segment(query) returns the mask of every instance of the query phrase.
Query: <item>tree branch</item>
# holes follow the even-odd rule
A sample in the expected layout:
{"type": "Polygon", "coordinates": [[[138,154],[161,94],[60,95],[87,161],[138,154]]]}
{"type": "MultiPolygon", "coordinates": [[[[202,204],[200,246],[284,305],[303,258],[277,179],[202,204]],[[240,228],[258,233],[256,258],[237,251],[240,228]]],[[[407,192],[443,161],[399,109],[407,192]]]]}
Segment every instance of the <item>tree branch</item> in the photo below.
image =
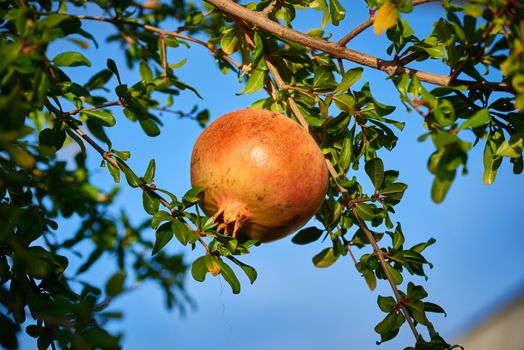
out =
{"type": "Polygon", "coordinates": [[[400,308],[405,317],[405,318],[415,337],[418,342],[419,334],[408,311],[403,302],[403,299],[397,287],[393,281],[393,279],[389,270],[388,265],[385,261],[384,254],[382,250],[378,245],[373,235],[369,230],[366,224],[360,217],[357,212],[355,207],[353,206],[351,210],[359,225],[361,227],[374,250],[374,253],[377,257],[397,300],[397,304],[400,308]]]}
{"type": "MultiPolygon", "coordinates": [[[[309,126],[308,124],[293,98],[289,97],[288,96],[287,101],[293,113],[296,117],[302,127],[307,131],[309,131],[309,126]]],[[[285,88],[286,84],[281,77],[278,71],[269,59],[266,58],[266,65],[273,76],[277,85],[277,87],[281,90],[285,88]]]]}
{"type": "MultiPolygon", "coordinates": [[[[139,27],[145,30],[166,36],[172,36],[176,38],[195,43],[206,48],[210,53],[223,59],[234,66],[238,69],[242,69],[242,65],[221,51],[208,46],[206,42],[200,40],[180,33],[175,31],[170,31],[146,24],[115,18],[108,18],[99,16],[81,15],[69,15],[69,16],[78,18],[78,19],[99,21],[104,22],[111,23],[116,26],[123,24],[135,27],[139,27]]],[[[44,16],[48,16],[55,13],[36,12],[39,15],[44,16]]]]}
{"type": "MultiPolygon", "coordinates": [[[[376,241],[364,222],[358,215],[354,206],[356,203],[370,201],[371,199],[366,197],[350,199],[347,190],[339,184],[337,180],[339,176],[330,160],[326,158],[326,165],[331,176],[350,207],[354,216],[355,216],[359,225],[365,233],[373,248],[375,254],[379,260],[391,287],[396,297],[398,304],[402,311],[416,339],[419,340],[419,335],[414,325],[410,315],[407,309],[402,302],[402,297],[399,292],[388,269],[387,265],[385,261],[383,252],[379,247],[376,241]]],[[[303,127],[308,131],[308,125],[305,119],[299,109],[298,106],[292,97],[288,97],[288,102],[291,109],[303,127]]],[[[272,74],[279,89],[285,88],[286,85],[276,68],[266,56],[266,65],[272,74]]],[[[358,263],[350,250],[349,241],[345,246],[347,250],[350,254],[355,264],[358,263]]]]}
{"type": "Polygon", "coordinates": [[[167,51],[165,39],[165,35],[164,34],[160,34],[161,44],[162,64],[163,72],[163,76],[164,80],[167,80],[168,76],[168,70],[167,55],[167,51]]]}
{"type": "MultiPolygon", "coordinates": [[[[109,163],[121,171],[123,171],[119,163],[112,157],[110,153],[106,151],[94,140],[80,128],[69,118],[72,112],[78,113],[78,109],[71,112],[64,112],[54,106],[47,100],[44,103],[45,107],[52,113],[56,115],[59,120],[64,122],[71,130],[88,143],[93,148],[109,163]]],[[[155,191],[154,187],[150,186],[144,182],[138,187],[144,191],[150,193],[153,197],[158,199],[161,204],[165,207],[173,214],[174,210],[170,206],[169,202],[155,191]]]]}
{"type": "Polygon", "coordinates": [[[370,18],[355,28],[350,32],[338,41],[337,44],[341,46],[346,46],[351,40],[362,32],[366,29],[373,25],[374,21],[374,17],[370,17],[370,18]]]}
{"type": "Polygon", "coordinates": [[[304,46],[327,53],[336,58],[345,59],[355,63],[386,72],[389,75],[398,75],[407,74],[411,76],[415,76],[420,80],[425,82],[442,86],[448,86],[465,85],[469,88],[484,88],[501,91],[513,92],[513,88],[504,83],[480,83],[476,82],[459,80],[455,81],[448,76],[440,75],[417,70],[401,66],[396,61],[385,60],[362,53],[342,46],[337,43],[314,37],[284,26],[272,20],[260,13],[248,9],[230,0],[204,0],[223,12],[230,15],[241,19],[265,31],[284,39],[289,40],[304,46]]]}

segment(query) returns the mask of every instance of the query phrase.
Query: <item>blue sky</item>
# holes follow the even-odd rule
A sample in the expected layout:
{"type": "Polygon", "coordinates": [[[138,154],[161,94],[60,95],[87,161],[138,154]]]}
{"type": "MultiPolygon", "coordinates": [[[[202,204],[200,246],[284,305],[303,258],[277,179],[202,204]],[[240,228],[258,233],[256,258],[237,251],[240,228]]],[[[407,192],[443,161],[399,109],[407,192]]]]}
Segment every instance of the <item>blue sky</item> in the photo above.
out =
{"type": "MultiPolygon", "coordinates": [[[[377,295],[392,295],[385,282],[380,283],[376,291],[370,292],[349,258],[340,260],[328,269],[316,269],[310,259],[328,244],[294,245],[289,238],[255,248],[243,260],[257,269],[259,277],[253,286],[241,275],[242,289],[241,295],[233,295],[227,283],[220,278],[208,278],[202,284],[187,278],[187,290],[198,305],[183,318],[178,313],[165,311],[162,292],[156,285],[145,283],[115,301],[112,309],[125,311],[124,321],[111,324],[112,329],[124,332],[124,349],[169,349],[173,348],[200,349],[330,349],[399,349],[413,344],[413,337],[406,326],[395,340],[376,346],[374,342],[380,338],[372,329],[384,316],[376,304],[377,295]]],[[[408,113],[400,103],[392,83],[385,80],[385,74],[366,69],[362,82],[369,80],[373,94],[381,101],[398,107],[391,117],[406,122],[406,129],[400,133],[397,147],[391,152],[381,153],[386,169],[400,169],[400,180],[408,184],[409,188],[393,219],[402,223],[408,246],[435,237],[438,242],[427,250],[427,257],[434,265],[427,282],[420,278],[407,279],[423,285],[429,293],[428,300],[437,303],[446,309],[448,316],[435,315],[430,319],[448,340],[452,340],[487,315],[524,284],[524,272],[521,267],[524,222],[521,206],[524,191],[522,177],[513,175],[508,162],[504,161],[494,184],[488,187],[482,183],[482,143],[473,150],[468,161],[469,175],[457,177],[445,201],[437,206],[429,199],[432,177],[425,166],[433,149],[430,141],[421,143],[416,139],[424,132],[420,116],[408,113]]],[[[143,134],[138,124],[132,124],[117,112],[118,125],[107,131],[116,149],[131,151],[130,165],[138,172],[144,171],[150,158],[155,158],[157,166],[156,184],[181,195],[190,187],[189,164],[192,146],[202,129],[194,122],[165,114],[162,118],[165,125],[159,138],[149,138],[143,134]]],[[[171,64],[187,57],[188,63],[177,72],[181,80],[198,88],[203,102],[188,92],[174,98],[174,107],[189,111],[194,104],[209,108],[213,120],[228,111],[247,107],[257,99],[256,95],[236,96],[242,89],[234,74],[223,75],[216,69],[213,59],[204,48],[195,46],[168,51],[171,64]]],[[[81,81],[104,67],[108,57],[123,63],[120,47],[103,45],[97,50],[91,49],[85,54],[93,63],[91,70],[72,68],[66,71],[81,81]]],[[[123,184],[114,212],[124,208],[136,224],[147,217],[141,206],[141,192],[123,184]]],[[[384,37],[377,37],[370,30],[350,43],[351,48],[384,58],[387,42],[384,37]]],[[[421,7],[407,18],[415,29],[428,33],[435,18],[442,15],[436,7],[421,7]]],[[[350,7],[347,17],[334,37],[338,38],[367,18],[367,9],[350,7]]],[[[96,152],[88,150],[88,158],[98,184],[109,189],[112,180],[106,170],[98,168],[100,161],[96,152]]],[[[102,261],[89,276],[94,283],[103,284],[116,268],[102,261]]],[[[98,34],[98,39],[112,29],[109,24],[86,22],[83,27],[98,34]]],[[[173,252],[185,251],[188,263],[204,252],[184,250],[173,240],[166,248],[173,252]]],[[[296,28],[316,28],[318,17],[308,15],[296,28]]],[[[121,72],[124,82],[133,83],[138,79],[137,72],[121,72]]],[[[52,47],[56,52],[74,48],[64,43],[52,47]]],[[[359,179],[370,192],[372,184],[361,175],[359,179]]],[[[22,348],[33,348],[31,340],[24,339],[22,348]]],[[[446,73],[437,67],[426,66],[427,71],[446,73]]],[[[366,249],[354,252],[359,255],[371,252],[366,249]]],[[[129,285],[135,288],[136,282],[129,280],[129,285]]]]}

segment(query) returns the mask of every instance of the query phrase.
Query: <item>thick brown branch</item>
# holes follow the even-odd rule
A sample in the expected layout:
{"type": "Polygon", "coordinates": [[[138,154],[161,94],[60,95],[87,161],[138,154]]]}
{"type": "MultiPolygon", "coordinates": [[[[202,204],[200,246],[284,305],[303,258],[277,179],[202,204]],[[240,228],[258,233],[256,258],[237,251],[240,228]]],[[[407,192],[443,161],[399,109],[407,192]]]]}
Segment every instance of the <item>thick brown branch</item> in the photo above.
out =
{"type": "Polygon", "coordinates": [[[369,230],[366,224],[360,217],[357,212],[354,206],[351,209],[354,216],[374,249],[374,253],[378,259],[383,270],[396,298],[398,304],[405,317],[407,322],[417,340],[419,339],[419,335],[408,311],[406,307],[403,303],[403,299],[397,287],[393,281],[393,279],[389,270],[388,265],[385,260],[383,251],[378,245],[373,235],[369,230]]]}
{"type": "Polygon", "coordinates": [[[327,53],[336,58],[345,59],[355,63],[383,71],[390,75],[398,75],[407,74],[411,76],[415,76],[422,81],[442,86],[450,86],[461,85],[472,86],[472,88],[489,88],[493,90],[513,92],[513,89],[505,83],[487,83],[479,85],[477,82],[459,81],[453,81],[450,77],[426,72],[404,67],[393,61],[380,59],[342,46],[337,43],[308,35],[284,26],[257,12],[248,9],[230,0],[204,0],[225,13],[243,20],[265,31],[284,39],[289,40],[304,46],[327,53]]]}

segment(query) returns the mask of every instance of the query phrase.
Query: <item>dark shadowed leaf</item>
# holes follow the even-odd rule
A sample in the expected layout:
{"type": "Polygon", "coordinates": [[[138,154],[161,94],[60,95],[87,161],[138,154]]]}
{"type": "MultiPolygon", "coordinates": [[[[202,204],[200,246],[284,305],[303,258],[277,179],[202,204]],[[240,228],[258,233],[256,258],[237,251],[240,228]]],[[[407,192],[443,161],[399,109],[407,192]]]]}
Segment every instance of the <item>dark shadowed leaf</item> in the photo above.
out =
{"type": "Polygon", "coordinates": [[[156,237],[152,252],[152,255],[154,255],[168,243],[173,237],[173,232],[171,228],[171,224],[169,223],[163,223],[157,230],[155,234],[156,237]]]}
{"type": "Polygon", "coordinates": [[[126,274],[123,272],[117,272],[110,278],[106,284],[105,290],[108,297],[113,297],[121,293],[124,289],[124,283],[126,278],[126,274]]]}
{"type": "Polygon", "coordinates": [[[296,244],[301,244],[301,245],[310,243],[319,239],[324,231],[315,227],[309,227],[299,231],[292,239],[292,242],[296,244]]]}
{"type": "Polygon", "coordinates": [[[365,170],[376,190],[378,190],[381,188],[384,181],[384,166],[382,160],[379,158],[373,158],[366,162],[365,166],[365,170]]]}

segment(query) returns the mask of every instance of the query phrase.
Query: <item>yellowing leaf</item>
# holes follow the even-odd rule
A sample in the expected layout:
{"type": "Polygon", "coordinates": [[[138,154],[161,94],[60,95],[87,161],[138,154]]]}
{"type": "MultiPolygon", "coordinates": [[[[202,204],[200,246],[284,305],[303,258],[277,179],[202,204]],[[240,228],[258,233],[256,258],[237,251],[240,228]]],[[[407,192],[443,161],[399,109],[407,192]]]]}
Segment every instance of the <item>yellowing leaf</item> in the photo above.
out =
{"type": "Polygon", "coordinates": [[[214,276],[216,276],[220,273],[221,269],[220,265],[217,258],[211,257],[207,257],[205,261],[206,267],[209,272],[214,276]]]}
{"type": "Polygon", "coordinates": [[[374,33],[380,36],[383,32],[392,27],[396,24],[400,17],[400,13],[393,3],[387,2],[381,6],[377,12],[375,16],[374,25],[374,33]]]}

